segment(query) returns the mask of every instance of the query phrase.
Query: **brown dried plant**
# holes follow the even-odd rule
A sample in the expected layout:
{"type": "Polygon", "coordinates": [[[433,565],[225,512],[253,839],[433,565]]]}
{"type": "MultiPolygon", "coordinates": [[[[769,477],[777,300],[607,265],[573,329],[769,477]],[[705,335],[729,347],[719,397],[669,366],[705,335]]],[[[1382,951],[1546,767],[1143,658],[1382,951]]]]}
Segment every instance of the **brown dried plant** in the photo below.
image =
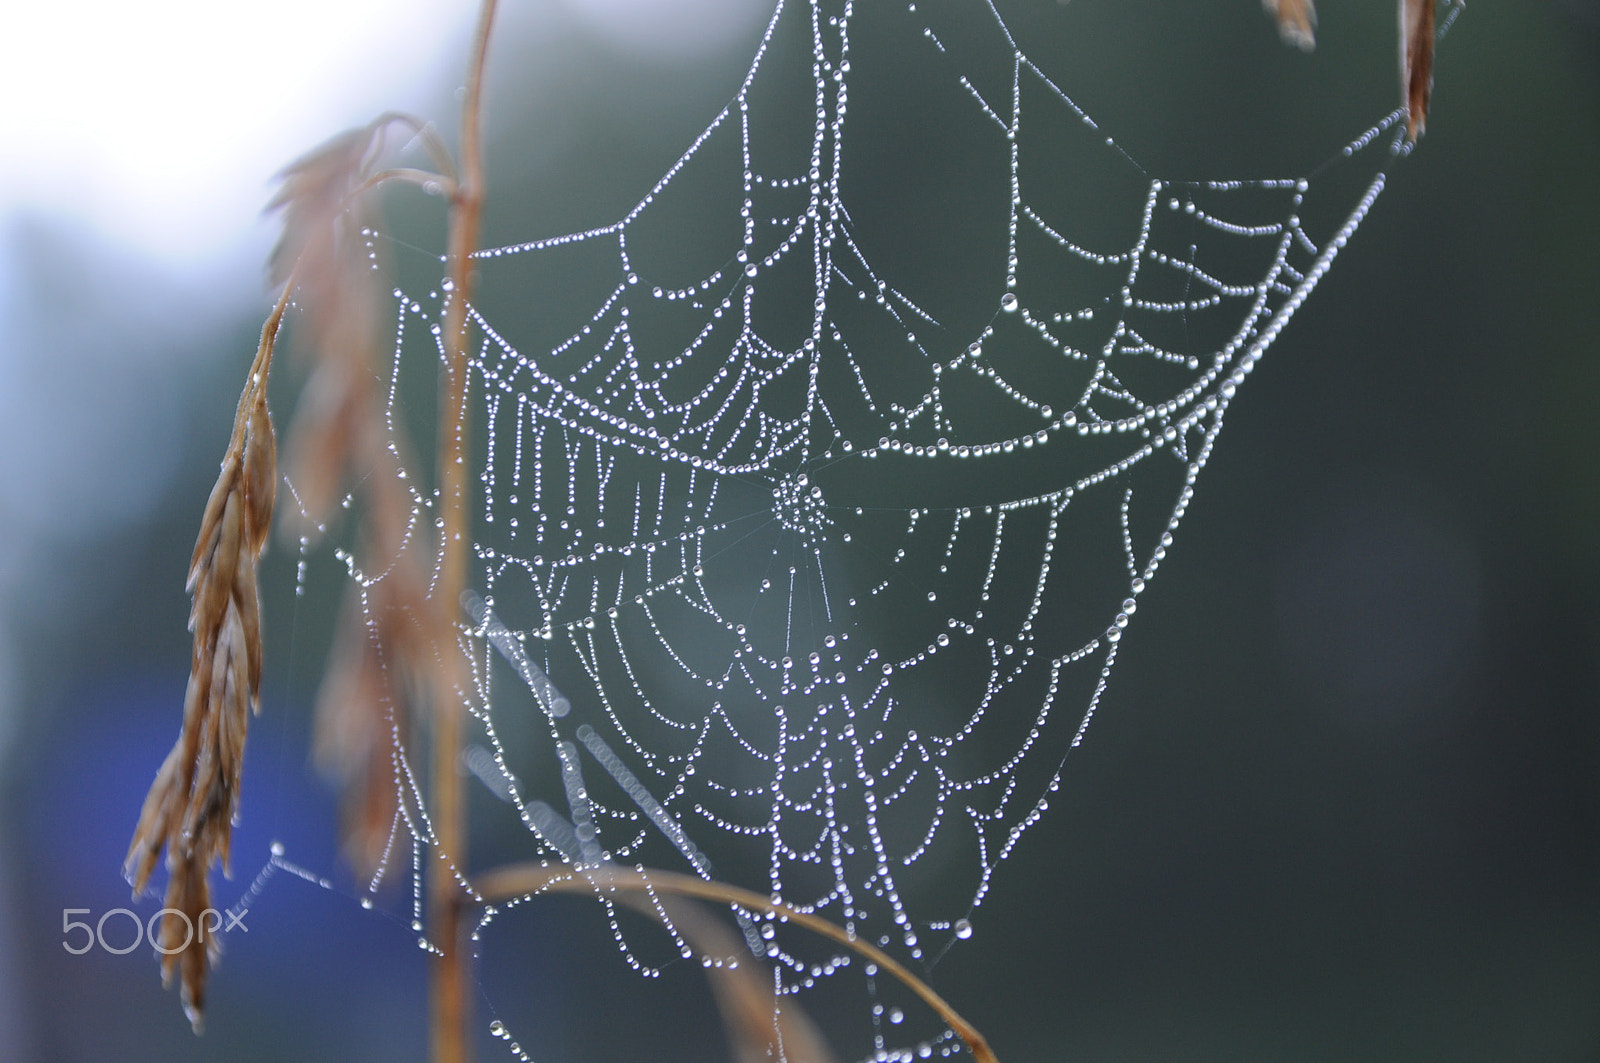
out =
{"type": "MultiPolygon", "coordinates": [[[[1435,0],[1397,0],[1399,23],[1399,54],[1402,102],[1407,112],[1407,136],[1413,144],[1424,130],[1431,98],[1435,41],[1435,0]]],[[[1283,41],[1307,51],[1314,49],[1317,20],[1314,0],[1262,0],[1263,8],[1276,19],[1283,41]]]]}
{"type": "Polygon", "coordinates": [[[1277,19],[1281,36],[1285,42],[1307,51],[1313,50],[1315,45],[1315,30],[1317,22],[1314,0],[1262,0],[1263,8],[1277,19]]]}
{"type": "Polygon", "coordinates": [[[1408,134],[1413,143],[1423,131],[1431,100],[1435,38],[1435,0],[1399,0],[1399,45],[1402,91],[1408,117],[1408,134]]]}
{"type": "MultiPolygon", "coordinates": [[[[271,260],[272,279],[282,285],[282,295],[267,320],[237,411],[232,436],[202,521],[188,576],[194,643],[182,730],[146,797],[124,867],[137,893],[144,890],[164,847],[169,879],[159,938],[164,982],[179,970],[183,1006],[197,1032],[202,1026],[207,965],[216,958],[217,938],[194,933],[210,903],[209,870],[220,860],[227,872],[231,829],[237,810],[249,707],[259,713],[262,649],[257,567],[270,531],[277,477],[276,442],[267,403],[267,382],[284,314],[297,290],[318,352],[290,455],[307,530],[322,526],[345,467],[395,461],[383,438],[371,386],[376,333],[371,273],[359,263],[362,193],[389,179],[424,180],[414,171],[373,171],[384,131],[395,122],[409,123],[437,156],[441,153],[429,129],[404,116],[386,115],[359,130],[343,134],[284,170],[281,191],[268,208],[284,211],[284,234],[271,260]]],[[[349,778],[351,764],[390,760],[390,708],[396,701],[380,667],[366,673],[379,679],[350,683],[348,665],[335,664],[328,689],[340,705],[340,725],[323,727],[322,760],[349,778]]],[[[373,497],[367,529],[380,551],[406,541],[409,507],[391,467],[367,478],[373,497]]],[[[402,571],[384,582],[382,617],[426,608],[425,581],[402,571]]],[[[389,828],[395,791],[391,771],[366,771],[351,792],[389,828]]],[[[348,829],[357,866],[369,862],[373,828],[348,829]]],[[[409,627],[396,624],[381,633],[403,659],[420,659],[406,644],[409,627]]],[[[351,651],[350,659],[364,663],[367,654],[351,651]]]]}
{"type": "MultiPolygon", "coordinates": [[[[181,731],[144,803],[124,867],[137,892],[143,892],[164,849],[169,879],[159,938],[164,982],[179,971],[183,1006],[198,1033],[215,939],[186,939],[211,904],[209,870],[220,861],[226,873],[250,711],[258,711],[263,656],[257,568],[270,528],[278,472],[266,387],[280,327],[292,301],[304,319],[310,365],[288,450],[302,536],[321,535],[347,485],[360,518],[360,567],[382,576],[352,584],[318,702],[314,757],[342,790],[345,855],[361,875],[375,875],[394,831],[413,766],[405,761],[413,731],[429,735],[428,808],[416,810],[440,859],[429,861],[427,929],[432,945],[431,1058],[442,1063],[467,1059],[468,908],[556,892],[585,892],[614,897],[680,932],[703,957],[735,955],[743,945],[695,901],[760,912],[829,938],[902,981],[949,1025],[980,1063],[996,1060],[982,1035],[901,964],[845,929],[761,895],[729,885],[657,870],[524,863],[468,875],[464,805],[457,768],[461,722],[470,697],[457,610],[465,582],[468,300],[483,184],[479,145],[481,78],[496,0],[483,0],[463,100],[459,169],[431,127],[406,115],[388,114],[328,141],[286,168],[270,208],[282,211],[283,234],[269,265],[281,295],[262,329],[218,479],[206,506],[188,575],[193,649],[181,731]],[[365,238],[374,208],[369,192],[395,182],[415,184],[448,200],[450,281],[443,329],[436,531],[404,475],[407,445],[385,418],[376,384],[382,379],[378,289],[365,238]],[[399,125],[429,154],[437,171],[381,167],[388,132],[399,125]]],[[[741,1061],[778,1057],[832,1063],[827,1043],[794,1004],[777,1000],[756,963],[708,965],[730,1038],[741,1061]]],[[[1399,0],[1403,94],[1412,141],[1423,131],[1431,90],[1435,0],[1399,0]]],[[[1262,0],[1286,41],[1308,50],[1314,45],[1314,0],[1262,0]]]]}
{"type": "Polygon", "coordinates": [[[452,178],[413,170],[375,170],[386,130],[396,123],[409,126],[447,172],[451,159],[429,127],[405,115],[387,114],[362,128],[339,135],[288,167],[274,205],[284,211],[284,235],[273,258],[274,276],[298,274],[311,369],[290,439],[288,461],[299,504],[298,531],[310,541],[322,534],[344,483],[353,482],[361,520],[363,567],[384,577],[351,588],[317,704],[314,758],[342,795],[345,856],[360,875],[375,874],[394,826],[400,784],[397,759],[409,732],[419,685],[397,679],[432,656],[431,638],[453,639],[452,632],[431,631],[427,574],[436,563],[437,542],[414,527],[413,502],[402,475],[407,444],[389,433],[374,385],[382,371],[376,310],[380,294],[362,234],[373,219],[368,191],[397,178],[449,189],[452,178]]]}
{"type": "Polygon", "coordinates": [[[313,365],[299,409],[290,454],[305,537],[319,533],[347,476],[361,484],[365,565],[385,576],[368,584],[345,614],[367,620],[338,644],[319,701],[316,757],[344,790],[346,851],[356,868],[371,872],[394,825],[409,704],[421,690],[433,711],[432,841],[453,865],[429,876],[429,930],[437,938],[433,1000],[434,1059],[458,1060],[466,1057],[464,895],[453,867],[465,867],[463,807],[456,770],[464,674],[454,614],[465,572],[465,307],[481,192],[478,134],[479,88],[495,0],[483,0],[474,42],[462,128],[463,178],[458,179],[449,153],[428,126],[405,115],[389,114],[335,137],[289,166],[270,208],[283,211],[283,235],[270,260],[271,277],[283,290],[263,332],[219,480],[208,506],[190,575],[194,651],[182,733],[150,789],[125,865],[137,892],[143,890],[164,847],[170,879],[161,936],[164,979],[179,968],[183,1003],[197,1032],[201,1028],[207,967],[217,944],[181,937],[210,904],[209,868],[227,856],[242,767],[247,701],[258,707],[262,652],[256,566],[267,539],[277,470],[265,392],[273,348],[289,301],[296,296],[308,329],[313,365]],[[448,197],[456,286],[443,339],[447,357],[438,455],[442,534],[423,533],[415,524],[413,500],[402,484],[401,443],[388,434],[376,396],[377,297],[362,238],[373,189],[399,181],[448,197]],[[387,130],[408,126],[442,172],[378,167],[387,130]]]}
{"type": "Polygon", "coordinates": [[[259,711],[262,652],[257,566],[270,528],[277,475],[275,442],[266,395],[266,382],[284,303],[268,319],[241,398],[220,474],[206,505],[186,582],[193,599],[189,627],[195,636],[181,732],[146,797],[124,867],[137,893],[143,891],[164,846],[167,852],[168,885],[159,935],[164,983],[169,983],[174,969],[181,970],[183,1006],[197,1032],[201,1029],[207,961],[215,955],[216,938],[194,933],[210,905],[209,869],[220,860],[227,870],[232,824],[237,807],[249,709],[259,711]]]}
{"type": "MultiPolygon", "coordinates": [[[[231,827],[237,810],[248,712],[259,709],[262,650],[257,568],[270,529],[277,475],[276,446],[265,396],[274,348],[291,300],[306,322],[311,364],[288,450],[302,536],[321,535],[347,481],[361,516],[361,564],[381,577],[354,584],[318,701],[315,758],[343,791],[345,852],[359,873],[374,874],[397,823],[409,734],[425,713],[431,749],[425,831],[441,859],[429,861],[427,929],[432,943],[431,1059],[451,1063],[468,1058],[466,911],[508,897],[579,890],[608,894],[677,930],[705,957],[737,954],[739,939],[693,904],[694,899],[766,913],[831,938],[905,982],[962,1038],[980,1063],[996,1058],[981,1035],[904,966],[838,926],[737,887],[666,872],[597,867],[514,865],[467,878],[465,811],[458,769],[461,721],[470,695],[457,612],[466,580],[466,346],[470,274],[483,186],[478,138],[481,77],[496,0],[483,0],[463,102],[460,173],[431,127],[405,115],[389,114],[330,140],[288,167],[270,209],[282,210],[284,232],[269,265],[282,293],[264,325],[218,480],[207,505],[189,574],[194,645],[182,730],[145,800],[124,869],[142,893],[164,848],[169,880],[159,939],[164,982],[179,970],[183,1005],[196,1032],[201,1030],[208,963],[214,960],[215,940],[184,940],[211,904],[209,871],[220,860],[227,871],[231,827]],[[378,292],[364,237],[373,206],[368,192],[395,181],[416,184],[449,200],[451,285],[442,334],[441,418],[437,444],[439,528],[435,534],[403,477],[405,444],[385,420],[379,398],[378,292]],[[380,167],[386,132],[397,124],[409,128],[440,172],[380,167]]],[[[833,1063],[825,1040],[796,1005],[778,1000],[756,964],[712,964],[708,971],[734,1050],[742,1062],[778,1058],[833,1063]]]]}
{"type": "MultiPolygon", "coordinates": [[[[467,908],[551,892],[591,892],[613,896],[679,931],[705,957],[738,953],[738,939],[693,903],[699,901],[766,913],[832,939],[904,982],[960,1036],[979,1063],[996,1059],[982,1035],[904,966],[844,929],[748,890],[664,871],[524,863],[467,876],[465,817],[457,762],[468,691],[457,610],[466,577],[466,349],[470,270],[483,192],[479,140],[481,78],[496,0],[482,0],[463,104],[459,170],[432,128],[406,115],[388,114],[328,141],[288,167],[270,209],[282,210],[283,234],[269,265],[282,293],[262,329],[216,484],[206,506],[188,575],[193,649],[182,727],[145,800],[124,867],[137,892],[143,892],[164,848],[169,879],[159,937],[164,983],[179,971],[183,1006],[197,1032],[201,1029],[206,976],[217,942],[187,937],[211,905],[209,870],[220,861],[226,873],[250,711],[258,711],[263,656],[257,568],[270,528],[278,472],[266,387],[280,327],[292,299],[304,318],[311,361],[288,452],[302,536],[321,535],[347,482],[360,516],[361,566],[383,576],[353,584],[317,706],[315,758],[342,791],[344,852],[359,874],[374,875],[397,825],[410,735],[424,721],[430,738],[428,840],[444,859],[429,862],[427,930],[434,946],[430,1055],[440,1063],[467,1059],[467,908]],[[449,201],[451,279],[444,323],[438,462],[438,532],[418,517],[425,510],[403,478],[406,446],[385,419],[375,384],[381,378],[377,280],[366,253],[372,190],[396,182],[415,184],[449,201]],[[437,171],[379,167],[389,129],[404,126],[431,157],[437,171]]],[[[778,1001],[753,964],[709,967],[726,1028],[740,1060],[786,1057],[829,1063],[833,1058],[819,1032],[794,1005],[778,1001]]],[[[1403,93],[1412,141],[1423,131],[1431,90],[1435,0],[1399,0],[1403,93]]],[[[1317,21],[1313,0],[1262,0],[1288,42],[1310,50],[1317,21]]]]}

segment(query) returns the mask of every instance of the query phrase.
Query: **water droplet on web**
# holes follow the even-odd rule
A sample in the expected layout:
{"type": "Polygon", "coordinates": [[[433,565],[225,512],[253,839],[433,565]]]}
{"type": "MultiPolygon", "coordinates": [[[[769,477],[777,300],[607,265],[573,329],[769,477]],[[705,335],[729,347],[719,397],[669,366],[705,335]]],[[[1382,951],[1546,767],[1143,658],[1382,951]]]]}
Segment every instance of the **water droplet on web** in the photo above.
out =
{"type": "Polygon", "coordinates": [[[958,939],[966,940],[971,938],[973,933],[973,929],[969,920],[965,918],[961,918],[955,921],[954,927],[955,935],[958,939]]]}
{"type": "Polygon", "coordinates": [[[1006,312],[1013,312],[1018,308],[1019,302],[1017,296],[1012,292],[1006,292],[1002,297],[1000,303],[1001,309],[1006,312]]]}
{"type": "Polygon", "coordinates": [[[898,1025],[902,1023],[904,1019],[904,1014],[902,1009],[898,1007],[891,1007],[887,1013],[888,1020],[891,1024],[898,1025]]]}

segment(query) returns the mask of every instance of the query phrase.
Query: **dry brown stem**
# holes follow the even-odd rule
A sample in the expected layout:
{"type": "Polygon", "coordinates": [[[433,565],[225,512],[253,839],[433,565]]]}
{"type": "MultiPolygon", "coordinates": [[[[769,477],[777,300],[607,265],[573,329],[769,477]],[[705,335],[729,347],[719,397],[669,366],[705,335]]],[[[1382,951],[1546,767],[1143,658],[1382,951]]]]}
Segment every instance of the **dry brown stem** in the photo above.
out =
{"type": "MultiPolygon", "coordinates": [[[[220,859],[226,872],[239,792],[249,710],[259,711],[262,651],[257,567],[270,530],[277,476],[276,444],[267,401],[267,383],[278,333],[291,297],[300,291],[315,344],[322,353],[304,402],[291,454],[305,517],[320,528],[347,466],[393,465],[395,455],[384,443],[372,393],[375,294],[361,239],[361,192],[375,183],[372,174],[387,127],[398,122],[409,125],[437,159],[443,153],[430,129],[404,116],[386,114],[367,126],[336,137],[289,167],[271,207],[284,210],[284,233],[271,261],[272,277],[283,285],[281,297],[268,318],[241,397],[228,450],[205,510],[188,577],[194,642],[182,730],[146,797],[124,867],[137,892],[144,890],[164,847],[169,875],[165,906],[180,914],[166,914],[159,930],[164,981],[179,970],[184,1008],[197,1032],[201,1028],[208,955],[215,957],[216,937],[198,934],[202,913],[211,906],[209,868],[220,859]]],[[[360,746],[368,762],[357,799],[366,809],[356,847],[371,850],[369,821],[395,796],[393,773],[370,770],[381,744],[372,738],[373,718],[382,716],[383,748],[394,745],[390,693],[361,680],[350,684],[356,722],[343,727],[347,746],[360,746]]],[[[410,506],[393,476],[378,476],[373,538],[396,554],[408,536],[410,506]]],[[[425,580],[392,574],[383,589],[384,616],[404,614],[410,606],[426,615],[425,580]]],[[[379,625],[388,643],[403,641],[390,626],[379,625]]]]}
{"type": "Polygon", "coordinates": [[[389,114],[333,138],[286,169],[274,206],[284,210],[284,233],[274,257],[273,270],[282,273],[292,255],[312,366],[289,440],[289,466],[300,504],[299,531],[309,539],[320,535],[349,481],[362,519],[360,565],[371,578],[350,589],[340,637],[334,647],[317,704],[314,758],[341,792],[344,850],[358,874],[375,875],[393,830],[398,803],[399,762],[419,684],[404,681],[407,670],[425,674],[434,653],[427,575],[434,563],[432,540],[414,527],[413,500],[403,481],[404,441],[390,436],[374,386],[384,375],[376,310],[381,296],[362,233],[370,220],[371,204],[365,193],[393,179],[455,186],[450,177],[406,169],[376,170],[385,130],[397,122],[412,128],[448,173],[450,160],[427,126],[405,115],[389,114]]]}
{"type": "MultiPolygon", "coordinates": [[[[1435,0],[1397,0],[1399,23],[1399,56],[1402,98],[1407,114],[1407,136],[1413,144],[1424,130],[1431,97],[1436,27],[1435,0]]],[[[1313,0],[1262,0],[1263,8],[1275,18],[1283,41],[1309,52],[1314,48],[1317,17],[1313,0]]]]}
{"type": "Polygon", "coordinates": [[[1413,143],[1423,131],[1430,103],[1433,80],[1433,59],[1435,43],[1435,0],[1399,0],[1400,60],[1403,98],[1406,106],[1408,135],[1413,143]]]}
{"type": "Polygon", "coordinates": [[[435,1061],[454,1063],[467,1058],[467,959],[456,868],[466,866],[464,805],[457,770],[465,681],[456,616],[466,570],[466,310],[482,190],[479,126],[481,79],[495,4],[483,3],[465,90],[460,177],[442,147],[423,124],[392,114],[332,139],[288,168],[276,205],[285,209],[285,234],[273,259],[276,273],[295,263],[317,364],[292,438],[291,465],[310,535],[321,530],[345,479],[355,479],[364,517],[362,565],[373,577],[351,592],[346,632],[335,651],[318,705],[316,758],[343,790],[345,851],[360,872],[374,874],[394,828],[405,736],[412,730],[415,703],[428,703],[431,744],[429,822],[440,859],[429,862],[427,927],[436,947],[430,1027],[435,1061]],[[451,277],[442,336],[445,356],[437,450],[441,536],[421,533],[400,474],[404,442],[388,433],[372,384],[379,378],[374,308],[379,300],[361,236],[365,192],[393,180],[433,187],[449,196],[451,277]],[[416,130],[442,173],[402,168],[376,170],[384,130],[398,120],[416,130]]]}
{"type": "Polygon", "coordinates": [[[767,912],[846,947],[871,962],[914,992],[961,1038],[978,1063],[999,1063],[983,1035],[928,985],[887,953],[828,921],[752,891],[724,883],[656,869],[636,870],[607,865],[579,868],[563,864],[556,865],[525,863],[490,870],[474,878],[472,885],[480,903],[492,903],[543,893],[627,892],[688,897],[767,912]]]}
{"type": "Polygon", "coordinates": [[[470,951],[463,909],[468,899],[457,878],[468,869],[466,808],[458,766],[468,669],[457,636],[457,619],[465,583],[470,532],[467,503],[468,306],[472,296],[471,255],[476,249],[484,187],[481,140],[483,78],[497,0],[481,0],[466,75],[461,114],[460,175],[452,190],[448,244],[450,281],[443,333],[446,372],[440,388],[441,405],[436,453],[441,514],[440,556],[432,622],[434,632],[432,742],[430,802],[434,839],[442,859],[431,861],[428,880],[428,928],[439,951],[434,961],[430,989],[431,1058],[437,1063],[465,1063],[471,1056],[469,978],[470,951]]]}

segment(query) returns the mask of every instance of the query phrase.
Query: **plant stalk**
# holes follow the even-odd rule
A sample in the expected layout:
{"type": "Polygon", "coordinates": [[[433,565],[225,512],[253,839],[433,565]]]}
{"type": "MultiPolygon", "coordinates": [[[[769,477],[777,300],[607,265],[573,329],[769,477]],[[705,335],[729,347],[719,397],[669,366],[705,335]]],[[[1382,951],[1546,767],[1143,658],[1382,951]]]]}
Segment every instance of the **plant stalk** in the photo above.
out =
{"type": "Polygon", "coordinates": [[[613,866],[582,867],[520,863],[487,871],[472,880],[480,904],[490,904],[544,892],[653,891],[739,906],[751,910],[767,912],[834,941],[857,953],[906,985],[935,1012],[960,1037],[978,1063],[999,1063],[983,1035],[959,1014],[927,984],[888,954],[831,922],[743,888],[673,872],[658,870],[639,871],[613,866]]]}
{"type": "Polygon", "coordinates": [[[431,812],[437,856],[427,867],[428,931],[439,952],[433,960],[430,1010],[431,1056],[435,1063],[466,1063],[470,1057],[469,946],[464,909],[466,901],[456,868],[464,876],[467,866],[467,829],[462,781],[458,768],[466,673],[456,633],[460,598],[465,587],[469,533],[467,478],[468,305],[471,293],[471,254],[476,248],[484,186],[480,133],[482,79],[496,2],[482,0],[465,84],[460,135],[460,175],[452,193],[448,249],[451,289],[448,296],[443,337],[446,365],[442,382],[437,455],[442,528],[439,578],[434,598],[439,660],[434,672],[431,812]]]}

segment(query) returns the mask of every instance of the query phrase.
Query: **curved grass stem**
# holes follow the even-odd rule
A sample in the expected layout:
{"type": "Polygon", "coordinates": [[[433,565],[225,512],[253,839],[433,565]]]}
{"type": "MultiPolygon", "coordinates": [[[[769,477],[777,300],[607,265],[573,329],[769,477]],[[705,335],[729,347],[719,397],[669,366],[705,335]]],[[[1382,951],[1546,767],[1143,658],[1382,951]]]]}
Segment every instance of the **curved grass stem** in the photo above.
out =
{"type": "Polygon", "coordinates": [[[584,893],[606,890],[637,892],[650,891],[739,906],[746,909],[766,912],[827,938],[855,952],[899,980],[929,1006],[959,1036],[979,1063],[999,1063],[983,1035],[919,977],[880,949],[828,921],[752,891],[675,872],[656,870],[639,871],[612,866],[584,867],[523,863],[493,869],[473,878],[472,888],[480,903],[488,904],[540,893],[584,893]]]}

